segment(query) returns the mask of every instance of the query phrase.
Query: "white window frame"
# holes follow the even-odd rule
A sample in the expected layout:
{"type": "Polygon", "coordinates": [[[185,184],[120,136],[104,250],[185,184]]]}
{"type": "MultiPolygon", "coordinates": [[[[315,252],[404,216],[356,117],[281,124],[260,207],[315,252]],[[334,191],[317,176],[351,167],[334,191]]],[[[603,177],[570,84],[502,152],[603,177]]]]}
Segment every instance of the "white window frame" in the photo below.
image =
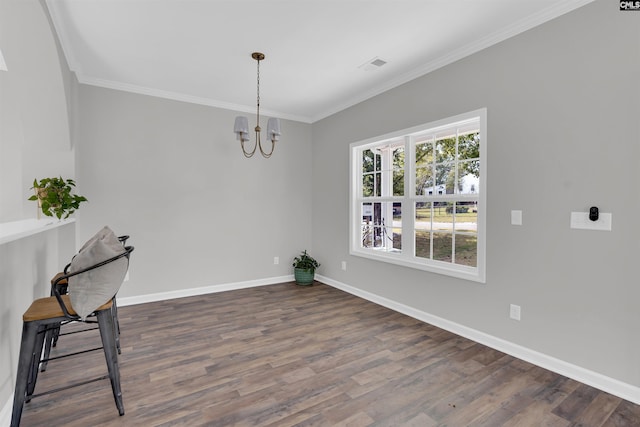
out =
{"type": "MultiPolygon", "coordinates": [[[[427,271],[482,283],[486,281],[486,206],[487,182],[487,110],[484,108],[454,116],[350,144],[350,236],[350,254],[375,260],[427,271]],[[477,119],[479,127],[480,147],[479,185],[477,199],[477,258],[475,267],[423,258],[415,256],[415,202],[425,201],[423,197],[415,195],[415,147],[414,136],[429,133],[437,133],[439,129],[445,129],[460,125],[477,119]],[[390,143],[403,138],[405,142],[404,195],[398,196],[383,194],[379,197],[363,197],[362,151],[390,143]],[[394,202],[402,202],[402,250],[366,247],[362,247],[362,203],[375,203],[386,202],[390,204],[394,202]]],[[[456,201],[465,200],[465,195],[443,195],[434,199],[448,201],[456,201]]]]}

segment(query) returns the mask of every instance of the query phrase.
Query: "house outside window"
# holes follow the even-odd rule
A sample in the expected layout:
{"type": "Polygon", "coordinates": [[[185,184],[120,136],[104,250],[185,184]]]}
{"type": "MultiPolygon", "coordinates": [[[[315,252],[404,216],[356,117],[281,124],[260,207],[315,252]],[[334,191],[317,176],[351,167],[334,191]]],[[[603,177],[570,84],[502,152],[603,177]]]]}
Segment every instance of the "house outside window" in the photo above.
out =
{"type": "Polygon", "coordinates": [[[352,144],[350,148],[351,161],[350,254],[481,282],[485,282],[486,145],[486,109],[482,109],[352,144]]]}

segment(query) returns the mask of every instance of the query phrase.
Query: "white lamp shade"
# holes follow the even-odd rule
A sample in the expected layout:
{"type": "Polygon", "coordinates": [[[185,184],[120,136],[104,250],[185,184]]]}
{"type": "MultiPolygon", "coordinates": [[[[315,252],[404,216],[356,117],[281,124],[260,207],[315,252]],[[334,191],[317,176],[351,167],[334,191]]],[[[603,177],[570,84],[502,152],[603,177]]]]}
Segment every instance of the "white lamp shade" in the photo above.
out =
{"type": "Polygon", "coordinates": [[[272,141],[276,141],[279,140],[279,136],[281,135],[280,120],[276,118],[269,118],[267,124],[267,138],[272,141]]]}
{"type": "Polygon", "coordinates": [[[238,140],[245,141],[249,141],[249,131],[248,118],[243,116],[236,116],[234,126],[234,131],[238,140]]]}

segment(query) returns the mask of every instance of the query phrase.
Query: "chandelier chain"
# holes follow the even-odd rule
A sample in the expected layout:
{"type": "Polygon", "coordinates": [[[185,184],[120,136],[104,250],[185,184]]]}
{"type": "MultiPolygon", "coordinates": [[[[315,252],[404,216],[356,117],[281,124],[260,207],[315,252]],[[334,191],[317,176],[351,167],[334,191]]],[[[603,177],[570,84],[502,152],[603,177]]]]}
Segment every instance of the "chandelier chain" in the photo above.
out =
{"type": "Polygon", "coordinates": [[[260,129],[260,59],[257,59],[257,124],[256,129],[260,129]]]}

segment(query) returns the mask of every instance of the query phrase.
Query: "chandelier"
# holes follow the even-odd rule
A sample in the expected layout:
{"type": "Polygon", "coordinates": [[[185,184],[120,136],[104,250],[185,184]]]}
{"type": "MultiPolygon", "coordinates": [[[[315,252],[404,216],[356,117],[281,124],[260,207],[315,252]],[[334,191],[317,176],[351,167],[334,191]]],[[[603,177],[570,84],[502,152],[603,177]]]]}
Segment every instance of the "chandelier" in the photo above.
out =
{"type": "Polygon", "coordinates": [[[247,116],[239,116],[235,118],[234,130],[237,138],[240,142],[243,153],[245,157],[249,158],[253,156],[258,148],[263,157],[268,158],[272,155],[275,147],[275,143],[279,138],[281,134],[280,127],[280,121],[276,118],[269,118],[267,122],[266,141],[271,141],[271,149],[268,153],[263,149],[261,141],[260,112],[260,61],[265,60],[265,54],[258,52],[251,53],[252,58],[257,61],[257,108],[255,134],[256,141],[252,150],[247,151],[245,147],[245,142],[249,140],[249,128],[247,116]]]}

